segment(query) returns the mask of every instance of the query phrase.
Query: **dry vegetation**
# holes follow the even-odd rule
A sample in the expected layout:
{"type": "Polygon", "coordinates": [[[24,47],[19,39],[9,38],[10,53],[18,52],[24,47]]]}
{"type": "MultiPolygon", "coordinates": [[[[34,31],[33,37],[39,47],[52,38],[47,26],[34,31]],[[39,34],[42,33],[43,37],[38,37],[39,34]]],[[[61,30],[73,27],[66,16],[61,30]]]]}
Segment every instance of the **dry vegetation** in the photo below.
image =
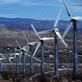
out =
{"type": "MultiPolygon", "coordinates": [[[[17,47],[15,48],[18,48],[18,45],[17,45],[15,40],[19,40],[17,41],[22,45],[20,46],[25,46],[27,43],[22,33],[24,31],[25,31],[25,32],[27,36],[29,41],[35,41],[39,39],[34,35],[35,34],[31,31],[26,30],[14,30],[4,29],[0,28],[0,52],[4,54],[6,55],[4,56],[8,56],[8,54],[12,53],[13,51],[14,53],[13,48],[17,47]],[[10,49],[6,49],[9,47],[10,47],[10,49]]],[[[70,33],[66,36],[65,40],[68,44],[68,48],[65,48],[61,42],[59,42],[59,51],[60,57],[59,55],[60,63],[67,63],[65,62],[70,63],[72,62],[72,33],[70,33]]],[[[49,79],[48,76],[50,75],[45,75],[42,82],[81,82],[82,78],[82,73],[79,74],[76,80],[77,81],[73,81],[72,79],[72,75],[66,72],[64,72],[60,73],[64,76],[59,75],[61,76],[59,78],[55,77],[55,76],[49,79]]],[[[51,42],[52,41],[45,43],[45,48],[50,50],[48,53],[48,58],[46,55],[45,60],[45,62],[49,63],[49,62],[53,63],[53,58],[51,58],[50,60],[49,55],[52,55],[53,53],[53,49],[54,49],[53,45],[53,41],[51,42]]],[[[41,76],[38,76],[32,79],[34,80],[32,81],[28,79],[29,77],[29,75],[28,73],[26,77],[27,79],[22,79],[22,77],[20,73],[18,79],[17,77],[17,82],[41,82],[41,76]]],[[[3,73],[2,74],[2,78],[0,78],[1,79],[0,82],[12,82],[12,79],[13,81],[14,82],[16,82],[16,77],[13,77],[13,79],[12,78],[11,76],[8,76],[12,74],[10,74],[5,72],[3,73]]],[[[78,42],[77,40],[78,45],[77,46],[78,50],[78,54],[81,55],[82,55],[82,35],[81,33],[82,31],[79,31],[78,34],[78,42]]],[[[82,63],[82,56],[79,57],[79,62],[82,63]]],[[[54,36],[53,35],[53,34],[51,35],[51,33],[45,36],[54,36]]],[[[62,31],[61,34],[63,33],[62,31]]],[[[37,55],[38,57],[38,52],[37,55]]],[[[37,66],[36,69],[38,68],[37,66]]],[[[38,58],[40,58],[39,56],[38,58]]]]}

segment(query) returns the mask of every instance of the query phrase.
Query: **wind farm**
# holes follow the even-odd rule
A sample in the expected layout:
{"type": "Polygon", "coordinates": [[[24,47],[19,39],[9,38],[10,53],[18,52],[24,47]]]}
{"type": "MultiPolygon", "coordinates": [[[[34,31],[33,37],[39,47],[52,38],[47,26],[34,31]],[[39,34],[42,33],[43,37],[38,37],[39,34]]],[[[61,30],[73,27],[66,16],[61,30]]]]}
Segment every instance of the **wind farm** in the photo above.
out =
{"type": "MultiPolygon", "coordinates": [[[[41,2],[42,4],[36,5],[38,3],[37,1],[35,2],[36,4],[32,3],[32,6],[37,9],[37,7],[41,6],[41,10],[42,10],[46,7],[48,7],[49,10],[52,6],[57,5],[55,7],[55,16],[54,20],[50,19],[52,20],[45,19],[47,20],[37,19],[38,15],[39,13],[40,14],[40,19],[42,16],[42,14],[44,14],[43,17],[50,16],[50,11],[45,9],[46,10],[42,13],[39,8],[39,12],[38,11],[36,15],[35,12],[37,10],[33,10],[28,11],[28,14],[30,18],[30,15],[35,15],[36,19],[28,18],[12,18],[0,17],[0,82],[81,82],[82,80],[82,26],[82,19],[81,12],[75,12],[80,9],[81,11],[81,6],[78,4],[76,4],[77,2],[81,2],[76,0],[75,2],[76,5],[69,5],[74,2],[70,1],[64,0],[59,0],[54,3],[61,3],[59,4],[55,4],[53,5],[54,1],[53,2],[53,3],[47,1],[48,4],[44,5],[45,1],[41,2]],[[46,15],[45,16],[45,11],[48,11],[49,11],[46,15]],[[29,15],[29,12],[31,11],[31,14],[29,15]],[[42,6],[44,3],[43,7],[42,6]]],[[[21,0],[22,4],[21,2],[22,7],[20,7],[22,11],[28,6],[27,5],[27,4],[23,3],[22,0],[21,0]],[[23,10],[22,10],[23,6],[24,8],[23,10]]],[[[4,3],[2,5],[6,4],[6,6],[10,5],[11,4],[13,5],[18,7],[19,6],[17,2],[13,2],[15,3],[13,4],[10,2],[10,4],[2,2],[4,3]]],[[[30,6],[28,4],[29,9],[30,9],[30,6]]],[[[12,8],[13,10],[14,12],[14,8],[12,8]]],[[[19,14],[24,13],[22,12],[19,14]]],[[[29,2],[30,3],[33,1],[29,2]]]]}

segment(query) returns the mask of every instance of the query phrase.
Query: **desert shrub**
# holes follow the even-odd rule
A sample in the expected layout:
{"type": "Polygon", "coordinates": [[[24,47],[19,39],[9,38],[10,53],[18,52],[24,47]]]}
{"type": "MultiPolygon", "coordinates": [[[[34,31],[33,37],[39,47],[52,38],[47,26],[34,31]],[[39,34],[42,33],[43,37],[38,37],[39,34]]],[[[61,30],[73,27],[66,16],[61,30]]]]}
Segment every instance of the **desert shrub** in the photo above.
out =
{"type": "Polygon", "coordinates": [[[61,82],[62,80],[62,78],[54,76],[55,77],[52,77],[50,82],[61,82]]]}
{"type": "Polygon", "coordinates": [[[8,75],[10,75],[7,71],[2,73],[2,78],[6,80],[9,80],[10,76],[8,75]]]}
{"type": "Polygon", "coordinates": [[[46,75],[40,76],[42,75],[39,75],[33,78],[33,82],[50,82],[50,80],[46,75]]]}

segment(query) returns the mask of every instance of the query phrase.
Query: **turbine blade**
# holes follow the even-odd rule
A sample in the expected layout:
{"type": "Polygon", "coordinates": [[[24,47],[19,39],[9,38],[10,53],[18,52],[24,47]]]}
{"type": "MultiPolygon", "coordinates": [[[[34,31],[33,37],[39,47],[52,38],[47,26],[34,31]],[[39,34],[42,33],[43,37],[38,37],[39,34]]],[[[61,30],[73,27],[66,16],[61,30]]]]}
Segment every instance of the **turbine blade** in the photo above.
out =
{"type": "Polygon", "coordinates": [[[28,44],[34,45],[38,43],[39,42],[31,42],[28,44]]]}
{"type": "MultiPolygon", "coordinates": [[[[16,42],[18,46],[20,49],[21,50],[22,49],[21,46],[17,40],[16,41],[16,42]]],[[[20,60],[18,61],[21,61],[21,55],[23,54],[20,54],[19,58],[20,56],[20,60]]],[[[14,56],[16,59],[16,54],[14,56]]]]}
{"type": "Polygon", "coordinates": [[[82,17],[78,16],[77,16],[73,18],[77,20],[82,20],[82,17]]]}
{"type": "Polygon", "coordinates": [[[28,52],[30,48],[29,45],[27,50],[28,52]]]}
{"type": "Polygon", "coordinates": [[[45,37],[41,39],[45,41],[54,40],[54,38],[52,37],[45,37]]]}
{"type": "Polygon", "coordinates": [[[31,24],[31,26],[33,30],[34,31],[36,36],[39,37],[40,40],[40,37],[33,24],[31,24]]]}
{"type": "Polygon", "coordinates": [[[27,42],[28,45],[29,43],[29,42],[26,35],[24,31],[23,30],[23,34],[27,42]]]}
{"type": "Polygon", "coordinates": [[[29,45],[27,49],[26,50],[27,55],[30,48],[29,45]]]}
{"type": "Polygon", "coordinates": [[[66,35],[72,26],[72,21],[69,26],[70,27],[67,27],[62,37],[64,39],[66,35]]]}
{"type": "MultiPolygon", "coordinates": [[[[35,57],[32,58],[39,62],[40,62],[42,61],[35,57]]],[[[52,67],[46,66],[48,68],[55,69],[52,67]]],[[[28,57],[31,57],[29,56],[31,55],[27,54],[28,57]]],[[[44,62],[45,65],[46,65],[48,64],[44,62]]]]}
{"type": "Polygon", "coordinates": [[[41,45],[41,43],[39,42],[36,47],[36,49],[35,49],[32,57],[34,57],[37,51],[41,45]]]}
{"type": "Polygon", "coordinates": [[[67,44],[66,43],[59,32],[60,31],[56,31],[55,29],[55,32],[58,37],[63,44],[67,47],[67,44]]]}
{"type": "MultiPolygon", "coordinates": [[[[35,57],[32,58],[39,62],[40,62],[42,61],[35,57]]],[[[27,54],[28,57],[31,57],[29,56],[31,55],[27,54]]]]}
{"type": "Polygon", "coordinates": [[[57,25],[59,20],[62,10],[60,10],[58,14],[58,16],[54,24],[54,29],[57,25]]]}
{"type": "Polygon", "coordinates": [[[69,17],[72,17],[72,15],[69,10],[65,0],[62,0],[63,3],[66,10],[69,17]]]}
{"type": "Polygon", "coordinates": [[[26,51],[28,48],[29,47],[26,46],[22,47],[22,50],[26,51]]]}
{"type": "Polygon", "coordinates": [[[46,34],[50,32],[52,30],[50,29],[46,30],[43,31],[37,33],[40,35],[41,34],[46,34]]]}
{"type": "Polygon", "coordinates": [[[21,47],[18,41],[16,40],[15,40],[19,48],[21,49],[21,47]]]}

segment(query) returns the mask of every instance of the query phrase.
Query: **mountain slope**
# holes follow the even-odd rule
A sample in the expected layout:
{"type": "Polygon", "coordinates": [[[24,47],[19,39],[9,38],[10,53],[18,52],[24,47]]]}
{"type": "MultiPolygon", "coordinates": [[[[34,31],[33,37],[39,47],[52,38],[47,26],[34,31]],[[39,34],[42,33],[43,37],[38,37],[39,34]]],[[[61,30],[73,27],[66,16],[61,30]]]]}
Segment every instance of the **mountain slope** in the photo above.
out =
{"type": "MultiPolygon", "coordinates": [[[[37,30],[41,30],[48,29],[52,28],[54,23],[54,20],[39,20],[24,18],[10,18],[0,17],[0,27],[5,27],[11,29],[25,29],[32,30],[31,25],[32,24],[34,24],[35,28],[37,28],[37,30]]],[[[69,22],[70,21],[60,20],[58,24],[58,26],[60,29],[64,29],[68,26],[69,22]]],[[[78,22],[78,29],[81,29],[82,27],[81,28],[82,24],[82,21],[78,22]]]]}

